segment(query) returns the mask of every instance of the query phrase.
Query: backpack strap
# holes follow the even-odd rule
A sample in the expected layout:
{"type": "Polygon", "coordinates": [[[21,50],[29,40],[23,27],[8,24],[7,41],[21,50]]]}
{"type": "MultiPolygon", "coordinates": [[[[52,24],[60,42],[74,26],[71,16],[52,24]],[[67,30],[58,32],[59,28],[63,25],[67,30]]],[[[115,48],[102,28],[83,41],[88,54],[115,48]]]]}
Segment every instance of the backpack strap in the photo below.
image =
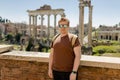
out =
{"type": "MultiPolygon", "coordinates": [[[[77,35],[72,34],[68,34],[70,40],[70,36],[72,36],[72,39],[71,41],[72,49],[74,45],[77,38],[77,35]]],[[[60,34],[58,34],[54,36],[52,40],[53,43],[60,34]]]]}
{"type": "Polygon", "coordinates": [[[54,40],[61,34],[57,34],[53,37],[52,42],[56,41],[54,40]]]}
{"type": "Polygon", "coordinates": [[[69,34],[69,39],[71,35],[72,37],[71,43],[73,49],[75,42],[77,38],[77,35],[71,34],[69,34]]]}
{"type": "Polygon", "coordinates": [[[73,35],[72,42],[72,47],[73,47],[77,38],[77,36],[75,35],[73,35]]]}

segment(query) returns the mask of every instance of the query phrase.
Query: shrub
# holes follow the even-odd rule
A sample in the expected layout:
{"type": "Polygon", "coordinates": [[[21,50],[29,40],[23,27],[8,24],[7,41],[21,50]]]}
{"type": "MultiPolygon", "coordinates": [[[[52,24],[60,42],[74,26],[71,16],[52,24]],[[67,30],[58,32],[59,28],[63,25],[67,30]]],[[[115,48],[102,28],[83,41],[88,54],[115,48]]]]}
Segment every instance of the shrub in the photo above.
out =
{"type": "Polygon", "coordinates": [[[20,43],[20,39],[22,35],[23,34],[18,33],[15,35],[15,39],[17,43],[20,43]]]}
{"type": "Polygon", "coordinates": [[[98,50],[98,53],[102,54],[106,52],[105,49],[102,49],[98,50]]]}
{"type": "Polygon", "coordinates": [[[116,53],[120,52],[119,48],[120,50],[120,46],[96,46],[98,47],[94,47],[93,50],[94,53],[97,53],[101,54],[106,53],[116,53]]]}
{"type": "Polygon", "coordinates": [[[6,38],[6,41],[11,40],[13,39],[13,35],[11,34],[7,34],[5,38],[6,38]]]}
{"type": "Polygon", "coordinates": [[[111,41],[112,45],[120,45],[120,42],[118,41],[112,41],[112,43],[111,41]]]}

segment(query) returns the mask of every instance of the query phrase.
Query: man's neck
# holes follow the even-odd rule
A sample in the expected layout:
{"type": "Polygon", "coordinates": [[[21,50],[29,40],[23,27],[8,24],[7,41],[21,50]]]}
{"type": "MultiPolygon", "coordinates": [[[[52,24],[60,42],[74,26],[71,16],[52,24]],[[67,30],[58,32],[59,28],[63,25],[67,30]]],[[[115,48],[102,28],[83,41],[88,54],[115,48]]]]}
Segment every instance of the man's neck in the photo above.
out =
{"type": "Polygon", "coordinates": [[[63,33],[65,34],[61,34],[60,33],[61,37],[68,35],[68,33],[63,33]]]}

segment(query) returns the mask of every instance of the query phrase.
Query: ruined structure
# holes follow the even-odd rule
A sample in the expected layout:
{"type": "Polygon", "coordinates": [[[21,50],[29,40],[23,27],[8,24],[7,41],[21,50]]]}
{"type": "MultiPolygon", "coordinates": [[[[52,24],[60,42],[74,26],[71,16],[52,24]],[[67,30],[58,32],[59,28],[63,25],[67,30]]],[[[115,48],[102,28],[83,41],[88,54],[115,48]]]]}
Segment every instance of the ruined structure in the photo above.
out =
{"type": "Polygon", "coordinates": [[[99,40],[111,40],[120,41],[120,27],[116,27],[108,26],[101,25],[99,28],[99,29],[96,33],[96,38],[99,40]]]}
{"type": "Polygon", "coordinates": [[[81,12],[79,13],[79,25],[81,26],[79,27],[79,39],[80,39],[80,42],[82,47],[82,53],[85,54],[87,53],[87,54],[92,54],[92,8],[94,7],[91,5],[91,0],[79,0],[81,2],[79,3],[79,11],[81,12]],[[87,52],[85,50],[86,50],[85,46],[83,45],[83,39],[84,39],[84,8],[87,7],[89,8],[89,21],[88,21],[88,47],[87,47],[87,52]],[[85,52],[84,52],[85,51],[85,52]],[[88,53],[89,52],[89,53],[88,53]]]}
{"type": "Polygon", "coordinates": [[[84,32],[84,8],[87,7],[89,8],[89,17],[88,28],[89,26],[88,33],[88,46],[91,47],[92,47],[92,10],[93,6],[91,4],[91,0],[78,0],[80,1],[79,6],[79,12],[80,10],[79,16],[80,14],[79,19],[79,26],[80,24],[79,32],[79,36],[82,47],[83,46],[84,32]]]}
{"type": "Polygon", "coordinates": [[[50,24],[50,16],[53,15],[54,15],[54,36],[56,33],[56,22],[57,20],[56,19],[57,15],[65,16],[64,9],[52,9],[50,5],[44,5],[38,9],[34,10],[27,10],[29,17],[30,32],[30,36],[34,36],[35,39],[37,36],[37,19],[38,21],[37,17],[40,16],[42,17],[40,17],[41,21],[41,29],[40,27],[41,31],[40,36],[41,40],[43,37],[43,26],[42,28],[43,25],[44,15],[47,15],[48,17],[48,22],[47,27],[48,25],[47,32],[47,37],[49,40],[50,32],[50,28],[49,30],[50,24]]]}

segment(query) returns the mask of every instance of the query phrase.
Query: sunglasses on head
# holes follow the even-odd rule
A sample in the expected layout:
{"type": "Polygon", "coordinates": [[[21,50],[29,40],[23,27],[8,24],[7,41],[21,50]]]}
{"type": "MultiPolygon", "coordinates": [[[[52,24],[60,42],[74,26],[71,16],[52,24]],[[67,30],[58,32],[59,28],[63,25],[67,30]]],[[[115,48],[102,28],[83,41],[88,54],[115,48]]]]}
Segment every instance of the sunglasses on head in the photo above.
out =
{"type": "Polygon", "coordinates": [[[62,24],[64,25],[60,24],[59,23],[59,28],[67,28],[69,26],[66,24],[62,24]]]}

